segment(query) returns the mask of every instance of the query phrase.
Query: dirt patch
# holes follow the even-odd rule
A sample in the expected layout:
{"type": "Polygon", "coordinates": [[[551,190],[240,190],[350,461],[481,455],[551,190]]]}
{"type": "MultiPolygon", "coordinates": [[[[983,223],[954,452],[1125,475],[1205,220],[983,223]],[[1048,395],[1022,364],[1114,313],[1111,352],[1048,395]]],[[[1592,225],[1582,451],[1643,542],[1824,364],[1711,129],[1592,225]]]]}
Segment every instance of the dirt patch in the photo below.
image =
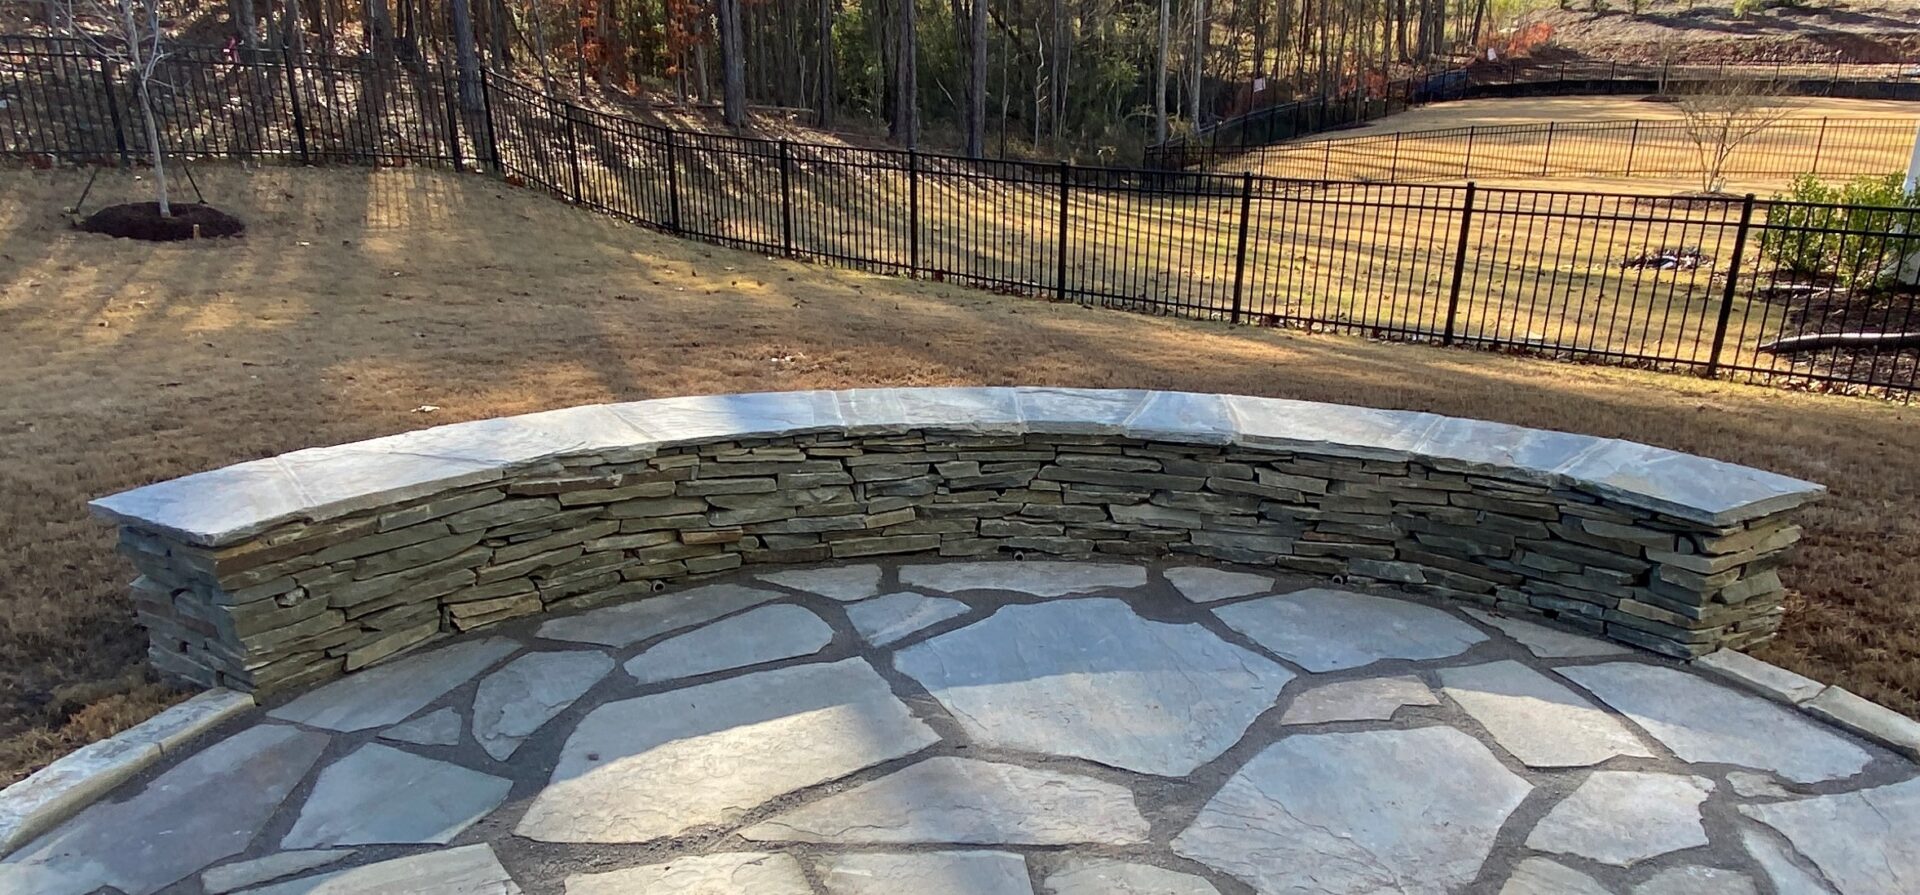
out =
{"type": "Polygon", "coordinates": [[[240,236],[245,230],[245,224],[237,218],[209,205],[199,203],[170,205],[170,214],[162,215],[160,203],[150,201],[112,205],[94,212],[76,225],[79,230],[122,238],[160,242],[240,236]]]}
{"type": "MultiPolygon", "coordinates": [[[[1910,712],[1920,708],[1920,539],[1920,411],[1882,402],[1802,394],[1682,377],[1080,308],[793,262],[661,236],[479,177],[406,170],[237,169],[209,164],[200,184],[251,225],[246,240],[135,244],[74,231],[52,210],[78,191],[84,172],[0,172],[0,392],[0,622],[0,783],[155,711],[174,695],[140,681],[145,643],[126,602],[130,566],[115,554],[112,528],[88,517],[84,502],[107,493],[240,461],[446,423],[588,403],[714,392],[900,385],[1053,385],[1164,388],[1251,394],[1418,410],[1655,443],[1826,483],[1833,494],[1801,515],[1808,536],[1782,574],[1791,590],[1785,630],[1764,657],[1910,712]]],[[[139,197],[143,185],[105,174],[95,193],[117,202],[139,197]]]]}
{"type": "Polygon", "coordinates": [[[1777,7],[1736,16],[1730,3],[1691,3],[1686,0],[1656,0],[1643,4],[1640,14],[1632,14],[1624,3],[1592,3],[1593,9],[1542,8],[1521,16],[1519,24],[1545,23],[1553,27],[1552,47],[1537,56],[1544,60],[1587,58],[1621,62],[1657,64],[1667,60],[1695,65],[1791,62],[1827,62],[1839,57],[1862,63],[1913,62],[1920,53],[1920,4],[1907,0],[1824,4],[1818,8],[1777,7]]]}

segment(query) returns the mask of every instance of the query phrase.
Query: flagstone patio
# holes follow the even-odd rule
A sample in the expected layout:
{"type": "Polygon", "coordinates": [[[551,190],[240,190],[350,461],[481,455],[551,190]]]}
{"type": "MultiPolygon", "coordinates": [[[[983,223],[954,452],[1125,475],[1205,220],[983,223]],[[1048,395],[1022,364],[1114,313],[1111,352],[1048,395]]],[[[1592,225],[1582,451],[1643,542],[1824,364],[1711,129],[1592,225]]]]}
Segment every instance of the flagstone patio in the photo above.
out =
{"type": "Polygon", "coordinates": [[[1232,566],[1033,561],[870,564],[757,572],[571,615],[534,618],[437,645],[317,688],[226,726],[0,862],[0,892],[312,895],[566,893],[570,895],[1245,895],[1249,893],[1913,893],[1920,881],[1920,769],[1906,759],[1672,661],[1545,624],[1232,566]]]}

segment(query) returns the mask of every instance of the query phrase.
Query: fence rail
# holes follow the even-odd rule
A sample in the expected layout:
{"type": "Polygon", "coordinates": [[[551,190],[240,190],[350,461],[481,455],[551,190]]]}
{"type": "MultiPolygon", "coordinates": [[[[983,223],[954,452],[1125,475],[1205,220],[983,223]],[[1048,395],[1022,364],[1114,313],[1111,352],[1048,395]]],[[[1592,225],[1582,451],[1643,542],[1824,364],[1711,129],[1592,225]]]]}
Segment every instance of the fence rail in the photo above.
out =
{"type": "MultiPolygon", "coordinates": [[[[578,106],[507,78],[487,74],[471,102],[446,78],[343,67],[203,60],[162,109],[168,149],[196,155],[362,164],[422,163],[482,170],[589,208],[670,232],[739,248],[1143,312],[1480,348],[1840,390],[1909,396],[1920,386],[1920,334],[1903,344],[1890,337],[1920,332],[1920,211],[1723,198],[1686,199],[1446,185],[1293,180],[1255,175],[1102,168],[823,145],[671,130],[578,106]]],[[[0,154],[118,163],[143,145],[126,123],[126,96],[97,61],[66,55],[0,67],[0,154]]]]}
{"type": "MultiPolygon", "coordinates": [[[[1512,125],[1482,125],[1349,136],[1215,152],[1197,163],[1204,169],[1243,171],[1284,178],[1409,182],[1464,180],[1476,178],[1694,176],[1703,170],[1702,146],[1695,143],[1695,128],[1674,120],[1604,120],[1512,125]]],[[[1729,177],[1786,177],[1801,174],[1844,176],[1887,173],[1905,168],[1920,119],[1857,119],[1823,117],[1786,119],[1772,123],[1731,150],[1720,170],[1729,177]]],[[[1713,134],[1701,133],[1711,149],[1713,134]]]]}

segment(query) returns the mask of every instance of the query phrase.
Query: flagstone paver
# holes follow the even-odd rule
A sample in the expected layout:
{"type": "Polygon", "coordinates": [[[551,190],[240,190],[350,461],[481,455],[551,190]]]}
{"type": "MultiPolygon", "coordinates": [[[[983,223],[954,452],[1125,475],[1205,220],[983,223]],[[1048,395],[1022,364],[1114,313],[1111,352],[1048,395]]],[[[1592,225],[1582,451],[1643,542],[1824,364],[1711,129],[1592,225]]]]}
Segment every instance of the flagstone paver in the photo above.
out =
{"type": "Polygon", "coordinates": [[[571,875],[565,881],[566,895],[814,895],[800,862],[791,855],[747,852],[736,852],[682,858],[669,862],[603,873],[571,875]]]}
{"type": "Polygon", "coordinates": [[[833,629],[808,609],[791,605],[774,605],[760,607],[668,639],[652,646],[625,664],[625,671],[641,684],[689,677],[817,653],[833,639],[833,629]]]}
{"type": "Polygon", "coordinates": [[[871,564],[834,568],[800,569],[763,574],[758,577],[764,581],[847,602],[860,600],[879,594],[882,571],[879,566],[871,564]]]}
{"type": "Polygon", "coordinates": [[[1596,771],[1569,796],[1560,802],[1534,828],[1526,843],[1530,849],[1574,856],[1623,867],[1663,854],[1709,843],[1699,808],[1713,790],[1712,781],[1695,776],[1623,771],[1596,771]]]}
{"type": "Polygon", "coordinates": [[[1045,754],[1074,756],[1146,774],[1185,775],[1231,746],[1295,674],[1194,624],[1175,625],[1146,621],[1120,600],[1096,598],[1004,607],[988,619],[910,647],[895,656],[895,667],[917,680],[950,711],[971,736],[988,745],[1045,754]]]}
{"type": "Polygon", "coordinates": [[[327,684],[269,712],[269,717],[344,732],[390,725],[407,718],[436,699],[517,650],[520,645],[504,638],[487,638],[448,645],[360,672],[327,684]]]}
{"type": "Polygon", "coordinates": [[[741,831],[748,840],[856,843],[945,843],[995,845],[1062,845],[1080,843],[1128,844],[1145,841],[1149,823],[1138,811],[1131,793],[1119,786],[1079,775],[952,757],[935,757],[878,780],[785,813],[741,831]]]}
{"type": "Polygon", "coordinates": [[[242,853],[324,750],[328,736],[279,724],[260,724],[218,741],[158,776],[124,801],[100,801],[0,863],[0,891],[44,895],[81,895],[109,885],[131,895],[148,895],[225,858],[242,853]]]}
{"type": "Polygon", "coordinates": [[[701,824],[723,823],[772,798],[918,751],[938,740],[930,729],[912,716],[865,660],[852,659],[759,672],[699,686],[605,704],[582,719],[561,751],[549,785],[538,795],[517,828],[521,836],[552,842],[639,842],[680,833],[701,824]]]}
{"type": "Polygon", "coordinates": [[[496,760],[507,760],[524,740],[567,707],[613,669],[614,661],[598,651],[584,651],[540,652],[525,654],[481,680],[475,698],[472,723],[475,740],[496,760]]]}
{"type": "Polygon", "coordinates": [[[1441,610],[1406,601],[1330,589],[1313,588],[1213,609],[1224,622],[1270,651],[1313,672],[1326,672],[1365,666],[1384,659],[1435,659],[1456,655],[1487,639],[1485,634],[1441,610]]]}
{"type": "Polygon", "coordinates": [[[459,743],[465,724],[458,711],[451,707],[444,707],[414,719],[385,729],[379,735],[382,739],[428,746],[450,746],[459,743]]]}
{"type": "Polygon", "coordinates": [[[1740,812],[1781,832],[1797,850],[1809,857],[1844,895],[1890,895],[1920,891],[1920,824],[1920,780],[1908,780],[1900,783],[1797,800],[1740,806],[1740,812]]]}
{"type": "Polygon", "coordinates": [[[252,860],[227,863],[208,870],[201,875],[202,886],[209,895],[218,895],[262,884],[345,860],[356,853],[356,849],[282,851],[252,860]]]}
{"type": "Polygon", "coordinates": [[[1328,893],[1443,893],[1474,879],[1492,847],[1495,835],[1532,787],[1504,767],[1483,745],[1461,731],[1440,727],[1288,736],[1259,754],[1229,780],[1172,844],[1175,852],[1219,869],[1262,891],[1328,893]]]}
{"type": "Polygon", "coordinates": [[[1297,695],[1281,718],[1281,723],[1287,725],[1319,724],[1342,721],[1388,720],[1402,707],[1438,705],[1439,700],[1430,687],[1414,676],[1391,676],[1339,682],[1319,686],[1297,695]]]}
{"type": "Polygon", "coordinates": [[[476,844],[369,864],[346,870],[288,881],[246,891],[245,895],[449,895],[520,895],[521,890],[487,844],[476,844]]]}
{"type": "Polygon", "coordinates": [[[1220,895],[1218,888],[1204,878],[1151,865],[1100,858],[1070,858],[1062,862],[1061,868],[1045,878],[1043,885],[1044,895],[1220,895]]]}
{"type": "Polygon", "coordinates": [[[1905,755],[1865,743],[1794,707],[1708,675],[1746,666],[1731,655],[1689,666],[1531,621],[1401,595],[1328,589],[1285,571],[1192,564],[870,561],[858,565],[731,574],[714,582],[565,614],[506,622],[232,717],[207,740],[163,747],[160,763],[0,862],[5,895],[189,895],[563,895],[1168,895],[1495,892],[1505,895],[1906,895],[1920,888],[1920,770],[1905,755]]]}
{"type": "Polygon", "coordinates": [[[423,843],[443,844],[496,807],[506,797],[511,781],[376,743],[365,745],[322,771],[298,818],[280,844],[287,850],[351,845],[423,843]]]}
{"type": "Polygon", "coordinates": [[[897,895],[902,892],[917,895],[1033,895],[1026,864],[1021,855],[1000,851],[968,851],[964,852],[922,852],[906,854],[862,853],[829,856],[818,862],[822,881],[829,895],[897,895]]]}
{"type": "Polygon", "coordinates": [[[1696,675],[1673,667],[1623,662],[1562,668],[1560,672],[1618,710],[1685,761],[1726,763],[1773,771],[1790,780],[1808,783],[1851,776],[1865,767],[1871,756],[1831,729],[1779,705],[1711,683],[1696,675]]]}
{"type": "Polygon", "coordinates": [[[853,604],[846,609],[850,621],[863,639],[873,647],[888,646],[919,631],[966,613],[970,608],[960,601],[942,597],[931,597],[909,592],[901,592],[876,597],[853,604]]]}
{"type": "Polygon", "coordinates": [[[1561,684],[1513,660],[1440,670],[1442,692],[1486,728],[1500,746],[1530,767],[1564,767],[1592,765],[1618,756],[1651,757],[1651,753],[1622,723],[1561,684]]]}
{"type": "Polygon", "coordinates": [[[1268,576],[1207,567],[1182,567],[1165,570],[1164,575],[1182,596],[1195,603],[1206,603],[1270,592],[1274,589],[1274,579],[1268,576]]]}
{"type": "Polygon", "coordinates": [[[662,634],[700,624],[781,597],[779,592],[733,584],[714,584],[613,605],[576,615],[557,618],[546,622],[537,629],[538,637],[614,647],[625,647],[662,634]]]}

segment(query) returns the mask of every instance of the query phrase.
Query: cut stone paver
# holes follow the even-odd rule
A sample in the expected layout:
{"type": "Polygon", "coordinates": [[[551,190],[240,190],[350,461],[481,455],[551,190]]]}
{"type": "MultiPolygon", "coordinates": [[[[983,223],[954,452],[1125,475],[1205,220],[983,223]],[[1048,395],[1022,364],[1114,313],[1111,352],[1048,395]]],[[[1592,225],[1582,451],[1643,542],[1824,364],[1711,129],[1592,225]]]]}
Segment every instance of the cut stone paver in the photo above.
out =
{"type": "Polygon", "coordinates": [[[1592,765],[1617,756],[1651,757],[1651,753],[1623,723],[1558,682],[1515,661],[1502,661],[1473,666],[1441,669],[1442,691],[1489,731],[1499,745],[1529,767],[1567,767],[1592,765]]]}
{"type": "Polygon", "coordinates": [[[1005,590],[1041,597],[1053,597],[1139,587],[1147,583],[1146,569],[1140,566],[1086,562],[1028,561],[1024,562],[971,562],[905,566],[900,571],[902,585],[951,593],[978,590],[1005,590]]]}
{"type": "Polygon", "coordinates": [[[960,601],[942,597],[931,597],[909,592],[901,592],[877,597],[851,605],[846,610],[850,621],[864,640],[873,647],[885,647],[931,626],[966,613],[970,608],[960,601]]]}
{"type": "Polygon", "coordinates": [[[1338,590],[1314,588],[1213,609],[1214,613],[1230,626],[1277,655],[1317,673],[1361,667],[1383,659],[1436,659],[1456,655],[1487,639],[1484,633],[1440,610],[1412,602],[1338,590]]]}
{"type": "Polygon", "coordinates": [[[1494,627],[1529,650],[1535,656],[1545,658],[1573,658],[1618,655],[1631,651],[1620,644],[1560,629],[1514,617],[1497,615],[1468,607],[1465,612],[1476,620],[1494,627]]]}
{"type": "Polygon", "coordinates": [[[817,862],[822,880],[829,895],[989,895],[1033,895],[1024,859],[1018,854],[995,851],[969,851],[965,852],[923,852],[907,854],[866,853],[829,856],[817,862]]]}
{"type": "Polygon", "coordinates": [[[1741,829],[1741,842],[1779,895],[1832,895],[1833,890],[1818,880],[1814,873],[1800,866],[1787,851],[1763,834],[1751,829],[1741,829]]]}
{"type": "Polygon", "coordinates": [[[428,714],[383,730],[379,735],[382,739],[428,746],[450,746],[459,743],[464,726],[464,721],[453,707],[444,707],[428,714]]]}
{"type": "Polygon", "coordinates": [[[410,716],[449,691],[466,682],[519,648],[519,644],[503,638],[489,638],[453,644],[352,674],[314,690],[268,713],[273,718],[344,732],[392,725],[410,716]]]}
{"type": "Polygon", "coordinates": [[[96,803],[0,863],[0,891],[56,895],[81,895],[109,885],[131,895],[148,895],[227,857],[240,854],[318,758],[329,739],[326,735],[277,724],[263,724],[241,731],[202,750],[156,777],[128,799],[96,803]]]}
{"type": "Polygon", "coordinates": [[[1607,889],[1588,875],[1546,858],[1530,857],[1519,862],[1498,895],[1611,895],[1607,889]]]}
{"type": "Polygon", "coordinates": [[[205,871],[201,876],[202,886],[208,895],[218,895],[280,879],[341,861],[355,854],[355,849],[337,850],[313,850],[280,852],[252,860],[229,863],[205,871]]]}
{"type": "Polygon", "coordinates": [[[1794,782],[1809,783],[1850,776],[1862,770],[1870,760],[1869,754],[1829,729],[1779,705],[1708,682],[1686,671],[1646,664],[1619,662],[1558,669],[1565,675],[1623,714],[1685,761],[1726,763],[1773,771],[1794,782]]]}
{"type": "Polygon", "coordinates": [[[833,640],[833,630],[813,612],[795,605],[775,605],[761,607],[662,641],[627,662],[624,669],[637,681],[644,684],[695,676],[816,653],[833,640]]]}
{"type": "Polygon", "coordinates": [[[1295,725],[1364,720],[1389,720],[1401,707],[1438,705],[1439,699],[1424,682],[1414,676],[1391,676],[1333,683],[1313,688],[1296,696],[1280,720],[1283,725],[1295,725]]]}
{"type": "Polygon", "coordinates": [[[1486,748],[1466,734],[1450,728],[1428,728],[1289,736],[1264,750],[1235,774],[1172,844],[1176,852],[1237,877],[1260,891],[1319,893],[1445,893],[1475,878],[1503,823],[1532,787],[1502,766],[1486,748]]]}
{"type": "Polygon", "coordinates": [[[1712,790],[1712,782],[1703,778],[1671,774],[1597,770],[1537,824],[1525,842],[1529,848],[1539,851],[1573,855],[1625,867],[1662,854],[1709,843],[1699,809],[1712,790]]]}
{"type": "Polygon", "coordinates": [[[1202,877],[1150,865],[1103,858],[1085,858],[1071,857],[1062,861],[1059,869],[1045,878],[1042,895],[1220,895],[1218,888],[1202,877]]]}
{"type": "Polygon", "coordinates": [[[954,757],[935,757],[847,791],[786,812],[740,832],[748,840],[853,843],[931,843],[1001,845],[1131,844],[1145,841],[1149,825],[1135,805],[1132,793],[1123,787],[1078,775],[954,757]]]}
{"type": "Polygon", "coordinates": [[[813,895],[799,860],[789,855],[744,852],[683,857],[669,862],[602,873],[571,875],[565,881],[565,895],[813,895]]]}
{"type": "Polygon", "coordinates": [[[247,890],[244,895],[450,895],[520,895],[520,889],[486,843],[461,847],[405,857],[247,890]]]}
{"type": "Polygon", "coordinates": [[[1699,866],[1666,868],[1633,888],[1633,895],[1757,895],[1757,890],[1750,878],[1744,874],[1727,869],[1699,866]]]}
{"type": "Polygon", "coordinates": [[[1267,576],[1205,567],[1182,567],[1165,570],[1164,575],[1187,600],[1197,603],[1206,603],[1270,592],[1274,589],[1275,581],[1267,576]]]}
{"type": "Polygon", "coordinates": [[[625,647],[666,633],[706,622],[762,603],[785,598],[780,592],[732,584],[713,584],[673,593],[642,597],[631,602],[613,605],[545,622],[537,630],[538,637],[614,647],[625,647]]]}
{"type": "Polygon", "coordinates": [[[1279,665],[1221,639],[1199,625],[1149,622],[1116,599],[1094,598],[1004,607],[985,620],[915,645],[896,654],[894,666],[923,685],[975,740],[995,747],[1082,758],[1141,773],[1182,776],[1227,750],[1295,675],[1279,665]]]}
{"type": "Polygon", "coordinates": [[[530,736],[613,670],[614,660],[594,650],[558,652],[538,652],[526,654],[484,678],[478,686],[474,703],[472,724],[475,738],[495,760],[506,760],[530,736]]]}
{"type": "Polygon", "coordinates": [[[802,569],[762,574],[758,576],[761,580],[841,601],[856,601],[877,595],[880,591],[881,569],[875,565],[858,565],[849,567],[802,569]]]}
{"type": "Polygon", "coordinates": [[[875,671],[860,659],[805,664],[602,705],[581,720],[561,751],[549,786],[539,793],[516,829],[522,836],[550,842],[638,842],[674,835],[700,825],[724,822],[774,797],[913,753],[937,741],[937,735],[910,714],[875,671]]]}
{"type": "Polygon", "coordinates": [[[322,770],[295,823],[280,844],[286,850],[352,845],[423,843],[443,844],[496,807],[510,790],[510,781],[446,762],[429,759],[392,747],[372,742],[322,770]]]}
{"type": "Polygon", "coordinates": [[[1851,792],[1817,796],[1799,800],[1740,806],[1740,812],[1779,831],[1845,895],[1890,895],[1920,891],[1920,801],[1920,778],[1903,782],[1851,792]]]}

